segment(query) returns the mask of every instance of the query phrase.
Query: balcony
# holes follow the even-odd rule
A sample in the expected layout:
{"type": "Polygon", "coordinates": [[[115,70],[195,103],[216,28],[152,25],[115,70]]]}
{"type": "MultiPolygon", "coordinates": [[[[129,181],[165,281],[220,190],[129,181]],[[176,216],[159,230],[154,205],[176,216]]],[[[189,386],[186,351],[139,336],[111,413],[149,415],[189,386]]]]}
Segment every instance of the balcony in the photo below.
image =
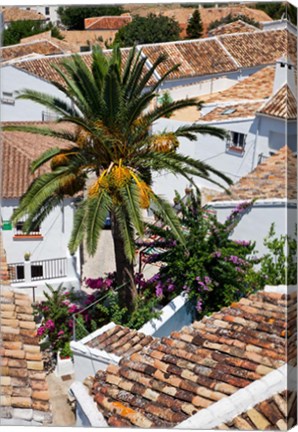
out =
{"type": "Polygon", "coordinates": [[[242,157],[245,153],[246,139],[246,135],[242,133],[234,132],[230,132],[230,136],[227,138],[226,145],[226,153],[232,154],[233,155],[242,157]]]}

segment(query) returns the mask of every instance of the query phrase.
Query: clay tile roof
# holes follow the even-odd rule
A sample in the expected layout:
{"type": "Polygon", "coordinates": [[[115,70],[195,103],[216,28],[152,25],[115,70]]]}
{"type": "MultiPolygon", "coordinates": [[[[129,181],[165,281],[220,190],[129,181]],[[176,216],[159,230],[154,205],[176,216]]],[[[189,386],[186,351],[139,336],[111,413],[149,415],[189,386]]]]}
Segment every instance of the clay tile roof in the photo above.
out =
{"type": "Polygon", "coordinates": [[[48,387],[38,340],[36,333],[36,325],[34,321],[33,312],[31,302],[26,294],[14,292],[10,290],[2,291],[0,299],[1,317],[1,402],[1,418],[14,419],[16,425],[19,419],[30,421],[35,421],[39,423],[52,423],[51,409],[49,399],[48,387]]]}
{"type": "Polygon", "coordinates": [[[221,106],[216,108],[200,118],[200,121],[204,121],[208,122],[213,121],[223,121],[228,120],[232,118],[249,118],[254,117],[257,111],[263,104],[263,102],[257,102],[253,103],[242,103],[226,106],[221,106]]]}
{"type": "Polygon", "coordinates": [[[132,17],[129,15],[125,15],[121,16],[107,16],[87,18],[84,21],[85,26],[85,30],[118,30],[132,21],[132,17]]]}
{"type": "Polygon", "coordinates": [[[108,330],[99,336],[96,337],[86,344],[90,347],[99,349],[104,350],[109,353],[112,353],[120,357],[124,355],[129,355],[139,351],[154,339],[150,336],[147,336],[135,330],[131,329],[117,325],[116,326],[108,330]]]}
{"type": "Polygon", "coordinates": [[[273,91],[273,87],[275,72],[275,66],[268,66],[258,71],[244,79],[240,81],[236,84],[229,88],[225,90],[208,95],[199,97],[206,103],[217,102],[237,101],[244,100],[256,100],[265,99],[271,97],[273,91]]]}
{"type": "MultiPolygon", "coordinates": [[[[59,146],[63,147],[67,147],[68,143],[58,139],[22,132],[16,132],[2,131],[2,168],[1,170],[2,182],[0,194],[3,198],[19,198],[23,195],[34,178],[30,171],[30,164],[45,151],[50,148],[59,146]]],[[[27,122],[26,125],[43,126],[48,126],[50,124],[34,122],[27,122]]],[[[52,127],[59,127],[65,130],[69,130],[69,125],[58,126],[54,124],[51,124],[52,127]]],[[[38,170],[35,175],[37,176],[44,172],[47,168],[43,167],[38,170]]],[[[18,123],[3,123],[3,126],[11,124],[16,125],[18,123]]]]}
{"type": "Polygon", "coordinates": [[[227,34],[240,33],[245,32],[249,33],[258,31],[260,30],[256,27],[245,22],[240,19],[239,20],[226,24],[219,26],[213,30],[209,31],[209,35],[212,36],[227,34]]]}
{"type": "Polygon", "coordinates": [[[297,119],[297,101],[295,97],[287,84],[280,88],[260,110],[259,112],[270,116],[275,117],[281,118],[289,120],[293,120],[297,119]]]}
{"type": "Polygon", "coordinates": [[[296,411],[297,407],[297,392],[292,392],[284,391],[256,405],[244,413],[236,417],[231,421],[221,425],[217,429],[257,430],[289,430],[297,423],[297,415],[296,411]]]}
{"type": "Polygon", "coordinates": [[[180,64],[179,69],[170,75],[170,79],[177,79],[190,76],[197,76],[231,71],[235,71],[237,68],[236,64],[222,47],[216,39],[202,39],[201,40],[172,43],[157,44],[144,46],[142,48],[143,53],[147,56],[151,63],[154,63],[160,54],[164,52],[168,56],[167,60],[157,67],[157,72],[161,75],[165,74],[170,68],[177,64],[180,64]]]}
{"type": "Polygon", "coordinates": [[[137,353],[123,357],[118,365],[109,365],[106,371],[98,371],[94,379],[92,392],[99,409],[105,417],[110,426],[130,426],[162,428],[174,427],[197,412],[234,393],[285,364],[286,359],[286,338],[287,330],[294,333],[296,326],[296,293],[289,295],[274,293],[259,292],[233,304],[178,331],[172,332],[170,336],[157,339],[137,353]],[[285,308],[292,311],[287,326],[285,320],[285,308]]]}
{"type": "Polygon", "coordinates": [[[253,171],[246,176],[242,178],[230,188],[231,195],[223,193],[214,198],[213,201],[216,201],[256,199],[284,198],[293,199],[297,199],[297,185],[296,181],[297,175],[297,159],[289,148],[285,145],[279,152],[267,159],[256,167],[253,171]]]}
{"type": "Polygon", "coordinates": [[[55,38],[51,36],[51,31],[49,30],[38,34],[26,37],[21,39],[20,43],[23,44],[37,41],[46,40],[50,42],[55,45],[61,49],[61,52],[66,53],[72,52],[74,53],[78,51],[76,47],[72,44],[66,41],[67,40],[62,40],[55,38]]]}
{"type": "Polygon", "coordinates": [[[21,57],[33,54],[49,55],[60,54],[64,52],[60,47],[53,42],[46,40],[39,40],[30,43],[13,45],[8,47],[3,47],[0,51],[0,55],[2,58],[2,62],[4,62],[21,57]]]}
{"type": "MultiPolygon", "coordinates": [[[[53,69],[52,65],[59,65],[63,59],[71,57],[68,54],[63,56],[38,58],[39,59],[28,60],[15,63],[13,66],[45,80],[52,82],[57,82],[63,85],[64,83],[57,72],[53,69]]],[[[80,56],[89,68],[91,68],[92,60],[92,53],[85,53],[80,56]]],[[[122,61],[124,65],[126,61],[130,50],[131,49],[124,48],[126,49],[121,49],[122,57],[122,61]]],[[[149,85],[155,84],[155,78],[150,78],[149,85]]],[[[111,56],[111,52],[112,51],[108,50],[104,52],[107,56],[111,56]]],[[[145,66],[145,71],[147,69],[145,66]]]]}
{"type": "Polygon", "coordinates": [[[2,7],[0,11],[3,15],[4,21],[6,23],[14,21],[29,20],[38,20],[38,21],[42,20],[46,20],[45,16],[33,10],[29,10],[23,9],[16,7],[2,7]]]}
{"type": "Polygon", "coordinates": [[[250,67],[258,65],[274,64],[277,59],[285,55],[289,55],[290,58],[295,65],[297,64],[297,41],[295,36],[286,30],[269,30],[267,31],[260,31],[252,33],[245,33],[229,35],[217,36],[220,41],[238,63],[240,67],[250,67]]]}

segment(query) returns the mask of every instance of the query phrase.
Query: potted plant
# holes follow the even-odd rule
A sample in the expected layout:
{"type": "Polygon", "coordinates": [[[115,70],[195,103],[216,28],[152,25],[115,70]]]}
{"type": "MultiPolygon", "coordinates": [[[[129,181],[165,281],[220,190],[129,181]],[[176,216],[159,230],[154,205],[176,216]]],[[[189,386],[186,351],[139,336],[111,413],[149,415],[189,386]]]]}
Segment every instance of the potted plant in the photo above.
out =
{"type": "Polygon", "coordinates": [[[30,261],[31,253],[29,252],[25,252],[24,255],[24,260],[26,261],[30,261]]]}

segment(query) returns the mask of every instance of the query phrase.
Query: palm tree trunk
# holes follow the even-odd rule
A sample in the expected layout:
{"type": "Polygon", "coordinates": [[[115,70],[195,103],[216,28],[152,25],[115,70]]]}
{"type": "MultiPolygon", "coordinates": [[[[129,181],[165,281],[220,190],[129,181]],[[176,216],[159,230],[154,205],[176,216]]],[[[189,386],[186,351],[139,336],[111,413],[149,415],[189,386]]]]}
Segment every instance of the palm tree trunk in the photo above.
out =
{"type": "Polygon", "coordinates": [[[111,217],[111,224],[112,234],[114,245],[115,258],[116,264],[116,278],[117,286],[122,286],[123,284],[127,284],[119,290],[119,298],[121,307],[126,307],[131,313],[134,309],[137,292],[136,287],[134,281],[134,270],[133,263],[130,262],[125,255],[124,244],[123,240],[121,236],[119,226],[116,217],[112,212],[111,217]]]}

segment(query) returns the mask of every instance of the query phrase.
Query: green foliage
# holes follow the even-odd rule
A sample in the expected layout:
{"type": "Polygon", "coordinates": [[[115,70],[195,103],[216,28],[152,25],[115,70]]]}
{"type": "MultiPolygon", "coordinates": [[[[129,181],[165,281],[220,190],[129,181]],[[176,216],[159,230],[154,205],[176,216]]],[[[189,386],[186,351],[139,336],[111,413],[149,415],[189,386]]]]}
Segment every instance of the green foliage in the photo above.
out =
{"type": "Polygon", "coordinates": [[[186,28],[187,38],[190,39],[194,39],[199,38],[202,36],[203,32],[203,28],[200,13],[198,9],[195,9],[192,15],[188,21],[187,30],[186,28]]]}
{"type": "Polygon", "coordinates": [[[76,340],[80,340],[87,336],[89,333],[85,325],[85,321],[83,315],[79,314],[77,314],[74,319],[75,319],[75,338],[76,340]]]}
{"type": "Polygon", "coordinates": [[[189,298],[196,302],[196,306],[199,316],[219,309],[248,294],[252,291],[252,287],[246,283],[246,274],[251,271],[257,260],[251,257],[254,249],[254,244],[246,241],[234,241],[229,238],[232,229],[238,224],[242,214],[249,209],[250,203],[239,205],[224,224],[217,221],[216,216],[205,209],[201,208],[199,196],[191,192],[184,203],[177,194],[177,206],[180,212],[179,217],[183,228],[185,246],[176,243],[170,231],[150,225],[151,232],[158,235],[165,241],[164,251],[149,256],[149,262],[159,261],[163,263],[159,274],[154,276],[156,291],[157,296],[169,299],[180,292],[185,291],[189,293],[189,298]]]}
{"type": "Polygon", "coordinates": [[[71,7],[64,6],[60,6],[57,11],[62,23],[70,30],[84,30],[84,19],[86,18],[104,16],[116,16],[120,15],[125,12],[122,7],[118,5],[114,6],[102,5],[104,6],[95,6],[97,7],[89,6],[85,7],[79,6],[69,6],[71,7]]]}
{"type": "Polygon", "coordinates": [[[175,19],[166,16],[150,13],[147,17],[135,16],[132,22],[122,28],[118,31],[115,39],[115,43],[119,43],[121,47],[130,47],[135,44],[158,43],[179,40],[180,29],[179,24],[175,19]]]}
{"type": "MultiPolygon", "coordinates": [[[[165,91],[158,99],[158,102],[160,106],[165,107],[170,105],[173,101],[172,97],[171,96],[169,91],[165,91]]],[[[166,118],[170,118],[172,115],[172,113],[170,112],[165,115],[166,118]]]]}
{"type": "Polygon", "coordinates": [[[73,355],[72,351],[70,347],[70,342],[66,342],[64,346],[63,347],[60,352],[60,356],[63,360],[63,358],[73,357],[73,355]]]}
{"type": "Polygon", "coordinates": [[[260,273],[261,276],[266,283],[270,285],[278,285],[282,284],[293,285],[297,284],[297,241],[296,236],[291,238],[290,236],[283,235],[278,238],[276,236],[275,227],[273,223],[268,234],[264,241],[264,245],[268,248],[269,252],[264,256],[261,262],[260,273]]]}
{"type": "Polygon", "coordinates": [[[297,25],[297,7],[288,2],[273,2],[269,1],[271,2],[259,2],[255,3],[252,7],[256,9],[264,11],[268,15],[274,20],[278,20],[282,18],[284,16],[289,20],[295,25],[297,25]]]}
{"type": "Polygon", "coordinates": [[[221,25],[223,25],[234,22],[240,20],[244,21],[245,22],[258,28],[260,28],[260,24],[256,21],[246,16],[241,14],[234,16],[230,14],[219,20],[216,20],[211,23],[208,28],[208,32],[209,31],[218,27],[221,25]]]}
{"type": "Polygon", "coordinates": [[[15,21],[10,24],[8,28],[3,31],[3,46],[13,45],[20,43],[21,39],[27,37],[42,33],[46,31],[51,30],[51,36],[60,39],[64,39],[60,32],[58,28],[54,26],[50,23],[45,26],[43,22],[37,21],[25,20],[23,21],[15,21]]]}

